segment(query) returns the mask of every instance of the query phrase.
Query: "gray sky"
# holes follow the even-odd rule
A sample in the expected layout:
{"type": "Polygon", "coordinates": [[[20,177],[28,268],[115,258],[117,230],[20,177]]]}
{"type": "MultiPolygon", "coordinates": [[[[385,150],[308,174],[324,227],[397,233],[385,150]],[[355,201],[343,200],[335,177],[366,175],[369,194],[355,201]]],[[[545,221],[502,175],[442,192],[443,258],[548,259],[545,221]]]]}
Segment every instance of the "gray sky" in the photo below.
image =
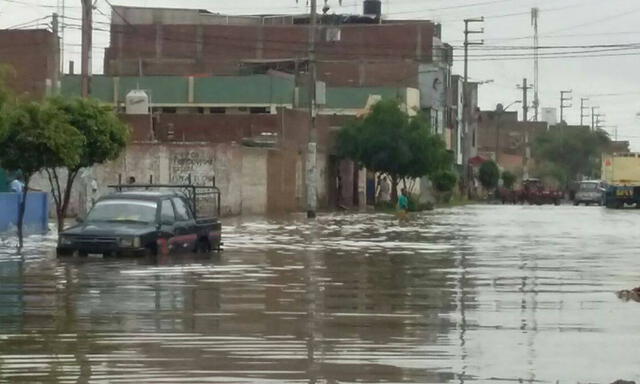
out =
{"type": "MultiPolygon", "coordinates": [[[[640,66],[640,29],[635,22],[640,16],[640,1],[634,0],[384,0],[383,12],[390,18],[432,19],[443,24],[443,41],[457,47],[461,47],[463,36],[463,18],[485,16],[485,22],[473,27],[484,27],[485,48],[471,54],[482,55],[470,62],[469,75],[471,80],[494,82],[481,86],[480,101],[482,109],[494,109],[497,103],[509,104],[521,98],[522,92],[515,88],[525,76],[533,83],[533,60],[529,58],[530,51],[487,51],[498,46],[530,46],[532,42],[532,30],[529,12],[532,7],[540,7],[540,46],[570,46],[560,51],[583,52],[593,48],[584,48],[576,46],[638,43],[638,47],[625,47],[618,51],[608,51],[610,47],[597,48],[598,52],[575,54],[589,57],[540,59],[540,98],[542,107],[559,107],[561,90],[573,90],[573,108],[567,111],[565,119],[572,125],[580,122],[580,97],[589,97],[588,106],[597,105],[605,115],[606,125],[618,125],[618,138],[631,140],[633,150],[640,150],[640,118],[636,116],[640,109],[640,80],[637,73],[640,66]],[[507,59],[496,54],[525,54],[525,57],[507,59]]],[[[202,8],[221,13],[306,13],[306,0],[260,0],[118,0],[108,0],[115,5],[170,7],[202,8]]],[[[0,0],[0,28],[10,27],[50,15],[64,0],[0,0]]],[[[79,62],[80,44],[80,0],[65,0],[68,27],[65,34],[65,60],[73,59],[79,62]]],[[[103,50],[109,43],[108,32],[95,32],[94,37],[95,48],[93,67],[95,73],[102,73],[103,50]]],[[[110,8],[106,0],[97,0],[95,18],[97,28],[108,29],[110,8]]],[[[338,6],[338,0],[328,0],[334,12],[361,13],[361,0],[343,0],[343,7],[338,6]]],[[[462,74],[462,50],[458,50],[454,70],[462,74]]],[[[509,109],[521,108],[516,104],[509,109]]],[[[613,128],[607,128],[613,136],[613,128]]],[[[37,21],[29,25],[39,25],[37,21]]]]}

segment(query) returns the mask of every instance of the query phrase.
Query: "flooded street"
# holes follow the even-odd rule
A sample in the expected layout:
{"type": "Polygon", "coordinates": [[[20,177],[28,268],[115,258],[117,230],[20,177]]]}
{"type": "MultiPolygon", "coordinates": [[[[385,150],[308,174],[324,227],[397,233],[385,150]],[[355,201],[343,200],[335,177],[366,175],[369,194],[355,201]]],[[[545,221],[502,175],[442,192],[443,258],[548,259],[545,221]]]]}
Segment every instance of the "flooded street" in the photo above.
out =
{"type": "Polygon", "coordinates": [[[287,219],[229,219],[224,229],[225,252],[205,258],[192,255],[156,259],[55,259],[55,235],[31,238],[23,256],[16,255],[7,242],[0,244],[0,383],[145,382],[288,383],[348,383],[361,382],[408,383],[610,383],[617,379],[640,380],[640,303],[619,301],[614,291],[640,286],[640,257],[638,247],[640,211],[566,206],[494,206],[478,205],[439,210],[415,216],[399,226],[394,216],[382,214],[327,214],[310,224],[300,216],[287,219]]]}

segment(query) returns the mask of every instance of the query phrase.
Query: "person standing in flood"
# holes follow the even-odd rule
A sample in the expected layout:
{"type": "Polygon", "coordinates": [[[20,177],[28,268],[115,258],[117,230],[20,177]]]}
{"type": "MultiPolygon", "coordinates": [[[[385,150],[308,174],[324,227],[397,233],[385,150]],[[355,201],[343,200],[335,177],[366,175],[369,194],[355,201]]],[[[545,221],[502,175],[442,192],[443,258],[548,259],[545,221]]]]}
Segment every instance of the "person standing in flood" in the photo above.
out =
{"type": "Polygon", "coordinates": [[[18,195],[18,201],[21,201],[22,199],[23,194],[25,186],[22,175],[21,173],[16,173],[14,179],[10,182],[9,187],[11,191],[17,193],[18,195]]]}
{"type": "Polygon", "coordinates": [[[407,193],[405,188],[401,189],[401,193],[398,197],[398,213],[400,220],[402,220],[406,219],[409,207],[409,203],[407,193]]]}
{"type": "Polygon", "coordinates": [[[386,176],[383,176],[379,181],[379,186],[378,201],[381,202],[388,202],[390,199],[390,185],[388,181],[386,176]]]}

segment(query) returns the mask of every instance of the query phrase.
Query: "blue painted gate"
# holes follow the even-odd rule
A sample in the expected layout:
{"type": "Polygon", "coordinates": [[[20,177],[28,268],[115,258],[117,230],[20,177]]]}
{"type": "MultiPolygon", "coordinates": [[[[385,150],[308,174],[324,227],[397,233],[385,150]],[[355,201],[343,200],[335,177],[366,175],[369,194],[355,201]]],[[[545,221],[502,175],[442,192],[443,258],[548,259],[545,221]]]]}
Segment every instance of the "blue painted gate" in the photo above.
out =
{"type": "MultiPolygon", "coordinates": [[[[46,233],[48,230],[48,219],[49,205],[48,194],[44,192],[29,192],[27,195],[24,223],[24,233],[29,234],[46,233]]],[[[8,193],[0,193],[0,233],[15,230],[17,224],[19,203],[19,194],[10,192],[8,193]]]]}

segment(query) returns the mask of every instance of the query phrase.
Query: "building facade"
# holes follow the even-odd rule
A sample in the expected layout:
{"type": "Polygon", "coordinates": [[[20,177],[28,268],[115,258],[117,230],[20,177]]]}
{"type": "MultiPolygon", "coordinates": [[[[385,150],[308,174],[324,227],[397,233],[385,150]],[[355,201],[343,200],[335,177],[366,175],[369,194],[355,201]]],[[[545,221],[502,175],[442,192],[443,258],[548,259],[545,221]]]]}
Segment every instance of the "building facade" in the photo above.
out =
{"type": "Polygon", "coordinates": [[[501,168],[508,170],[520,176],[527,176],[528,168],[532,166],[530,146],[537,136],[545,132],[548,128],[547,122],[528,122],[518,121],[518,113],[514,111],[481,111],[478,128],[478,155],[496,161],[501,168]]]}
{"type": "Polygon", "coordinates": [[[42,29],[32,30],[0,30],[0,67],[10,88],[18,94],[37,99],[53,94],[58,86],[60,69],[59,40],[58,36],[52,32],[42,29]]]}
{"type": "MultiPolygon", "coordinates": [[[[187,10],[127,7],[118,6],[113,8],[111,30],[111,43],[105,53],[105,74],[123,76],[138,75],[235,75],[241,73],[257,73],[272,69],[293,73],[304,73],[306,69],[310,26],[308,15],[268,15],[232,16],[216,14],[201,10],[187,10]]],[[[362,15],[326,15],[317,29],[317,77],[329,86],[399,86],[418,87],[418,64],[433,62],[434,41],[438,40],[439,27],[429,21],[381,21],[362,15]]]]}

